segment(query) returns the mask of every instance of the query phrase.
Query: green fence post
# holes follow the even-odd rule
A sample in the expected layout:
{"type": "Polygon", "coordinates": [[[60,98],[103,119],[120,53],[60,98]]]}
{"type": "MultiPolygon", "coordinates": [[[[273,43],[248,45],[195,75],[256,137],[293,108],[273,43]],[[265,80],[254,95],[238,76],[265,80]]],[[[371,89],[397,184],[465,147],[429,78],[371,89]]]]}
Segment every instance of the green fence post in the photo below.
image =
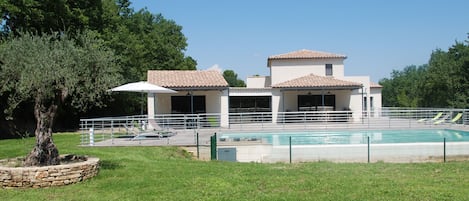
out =
{"type": "Polygon", "coordinates": [[[216,133],[212,136],[211,137],[211,160],[216,160],[217,158],[217,140],[216,133]]]}
{"type": "Polygon", "coordinates": [[[443,144],[444,142],[443,151],[443,156],[444,154],[443,158],[445,163],[446,161],[446,138],[444,138],[443,144]]]}

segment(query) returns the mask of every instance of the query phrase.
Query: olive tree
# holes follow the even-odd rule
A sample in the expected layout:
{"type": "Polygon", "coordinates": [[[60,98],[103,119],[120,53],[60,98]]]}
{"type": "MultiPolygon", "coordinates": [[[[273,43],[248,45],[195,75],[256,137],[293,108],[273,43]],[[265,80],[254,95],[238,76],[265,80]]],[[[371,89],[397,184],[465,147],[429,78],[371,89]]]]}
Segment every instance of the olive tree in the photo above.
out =
{"type": "Polygon", "coordinates": [[[88,32],[75,35],[73,39],[63,33],[38,35],[25,33],[18,37],[10,38],[0,44],[0,94],[8,95],[8,106],[5,112],[10,117],[20,103],[29,101],[33,103],[36,122],[35,134],[36,138],[36,143],[32,151],[26,156],[25,165],[30,166],[56,165],[60,163],[58,150],[52,139],[52,129],[58,108],[66,101],[70,103],[77,109],[84,110],[93,105],[100,104],[102,99],[106,96],[107,89],[119,83],[119,67],[118,60],[112,51],[106,48],[101,41],[97,39],[96,34],[88,32]]]}

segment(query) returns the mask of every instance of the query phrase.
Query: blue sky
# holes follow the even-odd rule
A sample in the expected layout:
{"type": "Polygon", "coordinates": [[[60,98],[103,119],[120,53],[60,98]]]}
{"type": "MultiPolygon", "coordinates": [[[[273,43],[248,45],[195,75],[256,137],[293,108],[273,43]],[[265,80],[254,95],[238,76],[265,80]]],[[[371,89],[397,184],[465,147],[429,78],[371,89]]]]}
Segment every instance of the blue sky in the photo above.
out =
{"type": "Polygon", "coordinates": [[[238,0],[232,1],[186,0],[133,0],[131,7],[138,10],[146,7],[153,14],[161,13],[166,19],[171,19],[183,27],[183,32],[187,39],[188,44],[185,54],[195,59],[198,64],[196,69],[206,69],[215,67],[234,70],[243,81],[249,75],[269,75],[267,60],[268,56],[304,49],[322,51],[347,55],[345,62],[345,74],[350,76],[359,75],[370,75],[372,81],[378,82],[382,78],[389,77],[392,70],[400,70],[409,65],[419,65],[427,63],[433,50],[438,48],[446,50],[457,41],[466,41],[469,30],[469,0],[396,0],[392,1],[366,0],[338,0],[332,1],[300,0],[283,1],[269,0],[238,0]]]}

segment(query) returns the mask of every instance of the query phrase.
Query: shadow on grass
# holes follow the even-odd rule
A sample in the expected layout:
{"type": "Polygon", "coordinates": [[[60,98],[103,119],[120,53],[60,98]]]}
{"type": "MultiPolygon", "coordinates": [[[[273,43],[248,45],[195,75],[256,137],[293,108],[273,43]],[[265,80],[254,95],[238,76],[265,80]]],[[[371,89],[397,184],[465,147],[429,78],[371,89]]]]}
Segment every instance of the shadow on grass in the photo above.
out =
{"type": "Polygon", "coordinates": [[[113,170],[123,167],[122,165],[117,162],[108,160],[101,160],[100,163],[100,168],[102,169],[113,170]]]}

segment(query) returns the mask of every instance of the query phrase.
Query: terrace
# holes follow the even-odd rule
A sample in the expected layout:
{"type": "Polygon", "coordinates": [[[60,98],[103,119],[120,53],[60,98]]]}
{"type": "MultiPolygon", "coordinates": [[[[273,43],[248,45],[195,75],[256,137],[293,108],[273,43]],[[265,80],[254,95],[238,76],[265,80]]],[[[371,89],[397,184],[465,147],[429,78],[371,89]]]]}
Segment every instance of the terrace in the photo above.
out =
{"type": "MultiPolygon", "coordinates": [[[[289,144],[276,144],[263,138],[253,137],[226,137],[226,133],[259,133],[276,132],[281,138],[289,137],[289,132],[307,131],[313,133],[317,131],[327,132],[332,131],[394,130],[437,129],[450,129],[464,131],[469,131],[469,110],[465,109],[391,108],[383,108],[370,113],[365,112],[361,113],[359,121],[350,119],[352,111],[322,111],[282,112],[278,114],[276,124],[272,120],[272,114],[268,112],[217,114],[184,114],[156,115],[150,118],[145,115],[105,118],[87,119],[81,119],[81,145],[86,146],[179,146],[184,147],[199,158],[226,160],[221,156],[215,155],[226,151],[233,152],[230,160],[245,162],[292,162],[325,160],[343,162],[359,162],[382,161],[394,162],[427,161],[431,159],[446,160],[446,156],[457,157],[469,155],[469,149],[465,148],[469,142],[453,142],[443,137],[436,143],[421,142],[413,143],[376,143],[370,140],[371,134],[363,134],[352,136],[361,140],[348,139],[346,144],[329,140],[337,136],[312,136],[321,141],[326,137],[328,141],[321,144],[311,145],[305,145],[295,140],[289,144]],[[229,118],[230,125],[226,127],[220,126],[220,118],[229,118]],[[459,113],[463,115],[455,122],[448,122],[459,113]],[[431,120],[441,112],[441,117],[436,120],[431,120]],[[446,152],[446,147],[453,151],[446,152]]],[[[419,136],[405,136],[409,138],[415,138],[419,136]]]]}

